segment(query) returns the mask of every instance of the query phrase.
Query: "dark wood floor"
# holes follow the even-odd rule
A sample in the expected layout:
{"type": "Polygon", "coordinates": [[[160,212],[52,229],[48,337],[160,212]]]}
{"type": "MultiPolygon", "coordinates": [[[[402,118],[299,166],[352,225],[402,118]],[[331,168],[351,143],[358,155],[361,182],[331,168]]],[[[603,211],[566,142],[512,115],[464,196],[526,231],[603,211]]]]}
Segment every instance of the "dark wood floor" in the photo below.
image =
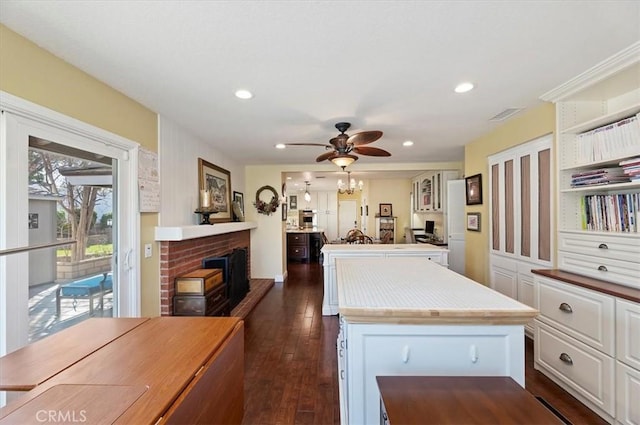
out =
{"type": "MultiPolygon", "coordinates": [[[[288,264],[288,280],[283,284],[276,284],[245,320],[245,413],[243,423],[253,425],[288,424],[340,424],[337,379],[337,362],[335,345],[338,331],[338,317],[322,317],[321,312],[323,290],[321,265],[317,263],[306,264],[288,264]]],[[[532,345],[529,341],[526,352],[526,388],[536,396],[541,396],[573,424],[607,424],[605,422],[547,378],[533,369],[532,345]]]]}

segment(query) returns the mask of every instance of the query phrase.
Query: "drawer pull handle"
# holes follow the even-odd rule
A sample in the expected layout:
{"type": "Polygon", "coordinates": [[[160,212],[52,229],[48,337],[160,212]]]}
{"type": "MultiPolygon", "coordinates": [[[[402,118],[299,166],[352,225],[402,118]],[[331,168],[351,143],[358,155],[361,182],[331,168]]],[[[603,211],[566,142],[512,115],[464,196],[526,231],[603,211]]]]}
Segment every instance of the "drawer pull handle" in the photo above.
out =
{"type": "Polygon", "coordinates": [[[598,270],[601,271],[608,271],[607,267],[603,265],[602,265],[598,267],[598,270]]]}
{"type": "Polygon", "coordinates": [[[559,309],[560,310],[567,313],[572,313],[572,307],[568,304],[563,302],[563,303],[560,304],[559,309]]]}
{"type": "Polygon", "coordinates": [[[608,248],[607,244],[602,243],[603,244],[601,244],[597,247],[600,249],[608,249],[608,248]]]}
{"type": "Polygon", "coordinates": [[[470,359],[472,363],[476,363],[478,360],[477,348],[475,344],[472,344],[470,348],[470,359]]]}
{"type": "Polygon", "coordinates": [[[339,349],[339,357],[342,358],[343,356],[343,349],[339,349]]]}
{"type": "Polygon", "coordinates": [[[345,379],[344,370],[340,370],[340,379],[343,380],[345,379]]]}
{"type": "Polygon", "coordinates": [[[571,358],[568,354],[563,352],[559,357],[560,360],[565,363],[569,365],[573,365],[573,362],[571,358]]]}
{"type": "Polygon", "coordinates": [[[403,349],[402,358],[403,363],[408,363],[410,351],[410,349],[408,345],[405,345],[403,349]]]}

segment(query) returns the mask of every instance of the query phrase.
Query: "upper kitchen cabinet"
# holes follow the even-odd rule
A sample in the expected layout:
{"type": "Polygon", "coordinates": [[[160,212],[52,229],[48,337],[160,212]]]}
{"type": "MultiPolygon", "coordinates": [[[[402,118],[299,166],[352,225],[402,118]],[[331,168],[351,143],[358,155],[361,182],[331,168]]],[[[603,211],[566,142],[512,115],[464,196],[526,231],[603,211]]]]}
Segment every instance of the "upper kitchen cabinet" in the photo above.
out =
{"type": "Polygon", "coordinates": [[[449,180],[457,179],[459,175],[458,171],[443,170],[426,172],[420,175],[413,180],[414,212],[446,212],[446,187],[449,180]]]}

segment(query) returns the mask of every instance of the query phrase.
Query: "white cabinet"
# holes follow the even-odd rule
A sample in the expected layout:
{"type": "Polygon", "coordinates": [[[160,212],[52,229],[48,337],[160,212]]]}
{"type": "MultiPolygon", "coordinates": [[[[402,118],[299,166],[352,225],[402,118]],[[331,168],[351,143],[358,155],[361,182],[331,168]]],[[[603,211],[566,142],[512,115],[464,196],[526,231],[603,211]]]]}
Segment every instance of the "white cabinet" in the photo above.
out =
{"type": "Polygon", "coordinates": [[[317,192],[316,195],[317,226],[322,229],[323,229],[328,240],[334,240],[338,238],[338,200],[336,191],[324,191],[322,192],[317,192]]]}
{"type": "MultiPolygon", "coordinates": [[[[552,263],[552,233],[550,201],[552,197],[549,180],[552,136],[545,136],[489,157],[489,176],[490,224],[489,228],[490,252],[490,287],[531,307],[538,308],[533,295],[533,280],[532,269],[550,267],[552,263]],[[546,179],[539,179],[538,175],[544,175],[546,179]]],[[[533,321],[525,327],[528,334],[535,337],[533,331],[533,321]]]]}
{"type": "Polygon", "coordinates": [[[393,375],[510,376],[522,385],[524,378],[523,363],[524,350],[522,326],[450,325],[408,325],[372,323],[352,323],[345,319],[338,344],[339,348],[344,341],[345,352],[344,367],[339,372],[345,371],[343,380],[340,376],[341,394],[341,424],[380,424],[380,396],[376,382],[376,376],[393,375]],[[346,388],[346,394],[342,394],[342,388],[346,388]]]}
{"type": "MultiPolygon", "coordinates": [[[[503,294],[519,301],[533,308],[539,309],[534,294],[534,277],[530,270],[536,266],[530,263],[497,256],[491,260],[490,276],[491,288],[503,294]]],[[[525,326],[525,330],[529,336],[534,337],[534,323],[532,321],[525,326]]]]}
{"type": "Polygon", "coordinates": [[[612,296],[552,279],[535,275],[535,293],[541,314],[535,320],[534,366],[609,422],[615,417],[615,360],[614,356],[615,336],[615,300],[612,296]]]}
{"type": "Polygon", "coordinates": [[[420,175],[413,181],[414,203],[414,210],[417,212],[423,212],[432,211],[433,207],[433,172],[427,172],[420,175]]]}
{"type": "Polygon", "coordinates": [[[626,300],[616,299],[616,421],[623,424],[636,425],[640,423],[640,377],[640,304],[626,300]]]}
{"type": "Polygon", "coordinates": [[[420,175],[413,180],[412,189],[414,196],[414,212],[446,212],[447,198],[447,181],[459,178],[459,172],[454,170],[439,170],[426,172],[420,175]]]}
{"type": "MultiPolygon", "coordinates": [[[[535,297],[540,313],[535,322],[534,366],[610,423],[640,424],[640,312],[640,304],[611,294],[579,286],[575,283],[581,279],[591,287],[598,287],[598,281],[582,278],[578,275],[555,271],[537,271],[534,280],[535,297]]],[[[608,292],[615,293],[619,292],[635,299],[640,299],[640,289],[615,289],[615,285],[599,282],[608,292]]]]}

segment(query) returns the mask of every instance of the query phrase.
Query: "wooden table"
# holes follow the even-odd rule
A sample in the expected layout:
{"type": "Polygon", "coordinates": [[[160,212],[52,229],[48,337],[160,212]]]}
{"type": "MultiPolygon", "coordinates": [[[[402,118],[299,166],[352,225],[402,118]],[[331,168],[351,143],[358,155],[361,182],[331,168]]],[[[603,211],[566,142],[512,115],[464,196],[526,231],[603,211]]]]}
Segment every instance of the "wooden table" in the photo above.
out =
{"type": "Polygon", "coordinates": [[[148,320],[148,318],[91,318],[74,326],[35,342],[0,358],[0,390],[15,391],[28,391],[118,338],[129,332],[148,320]]]}
{"type": "Polygon", "coordinates": [[[381,396],[383,418],[388,425],[400,424],[407,425],[427,425],[431,424],[444,425],[457,424],[461,425],[484,424],[542,425],[563,424],[561,420],[539,402],[534,396],[508,377],[410,376],[378,376],[377,381],[381,396]]]}
{"type": "Polygon", "coordinates": [[[66,368],[0,410],[0,424],[36,423],[44,405],[48,411],[67,412],[76,416],[76,420],[88,423],[146,424],[167,423],[240,423],[243,417],[244,391],[244,346],[243,323],[239,318],[195,317],[159,317],[148,320],[66,368]]]}

